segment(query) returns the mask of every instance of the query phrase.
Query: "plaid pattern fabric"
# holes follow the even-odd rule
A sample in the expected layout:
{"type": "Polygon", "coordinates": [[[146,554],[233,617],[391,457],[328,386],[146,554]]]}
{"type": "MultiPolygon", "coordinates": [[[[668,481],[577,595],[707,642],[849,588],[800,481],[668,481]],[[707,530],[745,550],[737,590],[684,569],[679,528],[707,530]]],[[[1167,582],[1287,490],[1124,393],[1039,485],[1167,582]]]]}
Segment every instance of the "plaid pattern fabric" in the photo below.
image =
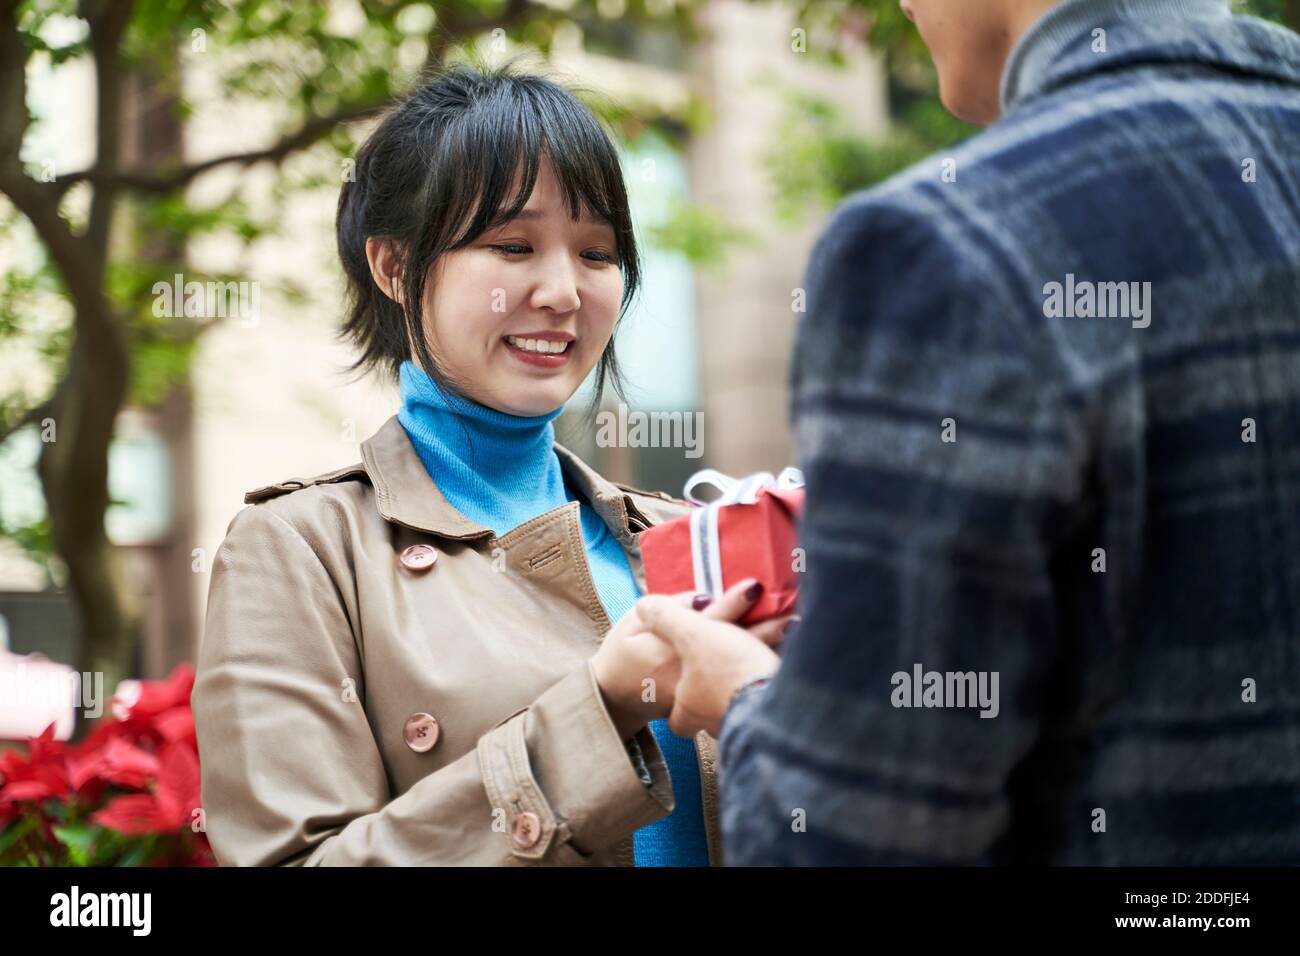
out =
{"type": "Polygon", "coordinates": [[[791,377],[793,430],[809,496],[800,538],[807,554],[799,625],[774,681],[735,699],[722,728],[723,823],[729,864],[1300,864],[1300,39],[1293,32],[1228,13],[1226,0],[1072,0],[1023,36],[1006,67],[1003,119],[981,135],[843,203],[812,252],[791,377]],[[950,674],[982,675],[996,686],[996,707],[960,706],[950,674]],[[909,682],[918,669],[944,681],[929,700],[909,682]]]}

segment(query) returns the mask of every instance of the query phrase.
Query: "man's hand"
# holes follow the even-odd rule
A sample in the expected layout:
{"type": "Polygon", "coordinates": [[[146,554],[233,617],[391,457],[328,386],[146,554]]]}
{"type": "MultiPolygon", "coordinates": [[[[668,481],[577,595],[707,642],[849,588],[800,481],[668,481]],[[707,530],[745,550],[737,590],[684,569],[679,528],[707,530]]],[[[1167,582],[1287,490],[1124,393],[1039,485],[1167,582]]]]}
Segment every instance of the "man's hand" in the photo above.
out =
{"type": "Polygon", "coordinates": [[[721,722],[735,690],[748,679],[775,673],[781,660],[769,645],[779,644],[787,618],[780,619],[781,630],[766,621],[749,631],[726,620],[739,618],[755,598],[747,596],[749,581],[731,589],[704,614],[687,608],[678,596],[651,595],[640,598],[635,609],[642,626],[673,647],[681,664],[668,727],[678,736],[689,737],[703,729],[715,737],[719,735],[721,722]]]}

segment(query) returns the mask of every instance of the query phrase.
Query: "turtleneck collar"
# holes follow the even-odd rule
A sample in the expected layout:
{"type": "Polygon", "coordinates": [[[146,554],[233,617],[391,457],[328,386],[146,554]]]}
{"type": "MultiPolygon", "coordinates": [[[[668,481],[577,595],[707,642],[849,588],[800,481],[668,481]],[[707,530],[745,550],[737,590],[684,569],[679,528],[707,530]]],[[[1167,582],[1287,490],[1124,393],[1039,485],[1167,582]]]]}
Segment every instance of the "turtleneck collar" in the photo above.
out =
{"type": "Polygon", "coordinates": [[[554,419],[562,413],[564,405],[541,416],[517,416],[495,410],[450,389],[439,388],[429,376],[409,361],[403,362],[398,373],[402,405],[397,415],[431,478],[448,502],[468,517],[502,535],[519,524],[572,500],[564,483],[560,461],[554,450],[554,419]]]}
{"type": "Polygon", "coordinates": [[[496,461],[519,464],[531,461],[550,453],[554,442],[553,420],[564,411],[563,405],[549,413],[533,417],[517,416],[493,409],[452,390],[438,387],[430,377],[408,360],[402,363],[399,373],[400,393],[403,404],[399,414],[405,426],[411,419],[435,427],[444,450],[453,455],[466,466],[483,465],[485,455],[496,461]]]}

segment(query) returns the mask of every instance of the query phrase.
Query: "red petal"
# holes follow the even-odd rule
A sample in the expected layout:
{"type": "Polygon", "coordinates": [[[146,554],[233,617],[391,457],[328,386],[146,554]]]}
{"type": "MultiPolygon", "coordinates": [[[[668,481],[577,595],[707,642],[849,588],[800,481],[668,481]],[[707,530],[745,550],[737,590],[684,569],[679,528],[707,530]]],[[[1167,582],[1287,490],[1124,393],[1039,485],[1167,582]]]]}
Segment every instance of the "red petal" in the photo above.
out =
{"type": "Polygon", "coordinates": [[[41,780],[27,780],[13,781],[6,785],[4,792],[4,796],[7,801],[35,801],[53,797],[61,796],[62,791],[41,780]]]}
{"type": "Polygon", "coordinates": [[[200,770],[197,755],[187,745],[173,744],[167,746],[163,751],[158,781],[157,794],[159,801],[174,809],[178,817],[178,825],[188,822],[191,811],[201,805],[200,786],[200,770]]]}
{"type": "Polygon", "coordinates": [[[64,796],[68,791],[68,784],[63,764],[47,764],[26,765],[13,768],[4,785],[0,787],[0,795],[7,800],[37,800],[52,796],[59,797],[64,796]]]}
{"type": "Polygon", "coordinates": [[[187,701],[186,705],[172,708],[158,716],[153,724],[164,741],[176,743],[188,742],[196,746],[196,739],[195,728],[192,711],[187,701]]]}
{"type": "Polygon", "coordinates": [[[62,759],[70,749],[67,745],[53,739],[56,722],[52,721],[39,736],[28,739],[28,762],[34,764],[62,759]]]}
{"type": "Polygon", "coordinates": [[[144,788],[156,777],[159,769],[159,758],[120,738],[114,737],[108,739],[103,748],[72,762],[72,785],[79,790],[88,780],[97,779],[127,787],[144,788]]]}
{"type": "Polygon", "coordinates": [[[168,677],[162,681],[143,681],[140,699],[130,708],[131,718],[151,718],[162,712],[177,706],[188,704],[194,681],[194,669],[189,663],[183,663],[176,666],[168,677]]]}
{"type": "Polygon", "coordinates": [[[168,832],[175,829],[174,822],[162,814],[153,796],[149,794],[129,794],[116,797],[106,807],[91,816],[92,822],[127,835],[168,832]]]}

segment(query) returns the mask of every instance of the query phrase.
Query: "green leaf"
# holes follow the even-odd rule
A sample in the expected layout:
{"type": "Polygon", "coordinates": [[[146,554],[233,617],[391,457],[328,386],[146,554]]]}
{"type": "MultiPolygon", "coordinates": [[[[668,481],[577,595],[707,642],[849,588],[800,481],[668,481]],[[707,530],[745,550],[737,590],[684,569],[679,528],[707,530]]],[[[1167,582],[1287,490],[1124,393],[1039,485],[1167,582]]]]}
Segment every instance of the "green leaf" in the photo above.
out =
{"type": "MultiPolygon", "coordinates": [[[[40,818],[33,814],[29,814],[12,823],[0,833],[0,864],[13,864],[18,861],[6,858],[9,851],[19,843],[26,836],[39,826],[40,818]]],[[[25,851],[23,857],[27,855],[25,851]]]]}
{"type": "Polygon", "coordinates": [[[139,866],[148,858],[154,847],[156,840],[156,836],[152,834],[134,843],[118,861],[115,865],[119,867],[134,867],[139,866]]]}
{"type": "Polygon", "coordinates": [[[53,830],[57,838],[67,847],[70,860],[74,866],[90,866],[90,856],[96,833],[95,828],[82,824],[63,826],[55,826],[53,830]]]}

